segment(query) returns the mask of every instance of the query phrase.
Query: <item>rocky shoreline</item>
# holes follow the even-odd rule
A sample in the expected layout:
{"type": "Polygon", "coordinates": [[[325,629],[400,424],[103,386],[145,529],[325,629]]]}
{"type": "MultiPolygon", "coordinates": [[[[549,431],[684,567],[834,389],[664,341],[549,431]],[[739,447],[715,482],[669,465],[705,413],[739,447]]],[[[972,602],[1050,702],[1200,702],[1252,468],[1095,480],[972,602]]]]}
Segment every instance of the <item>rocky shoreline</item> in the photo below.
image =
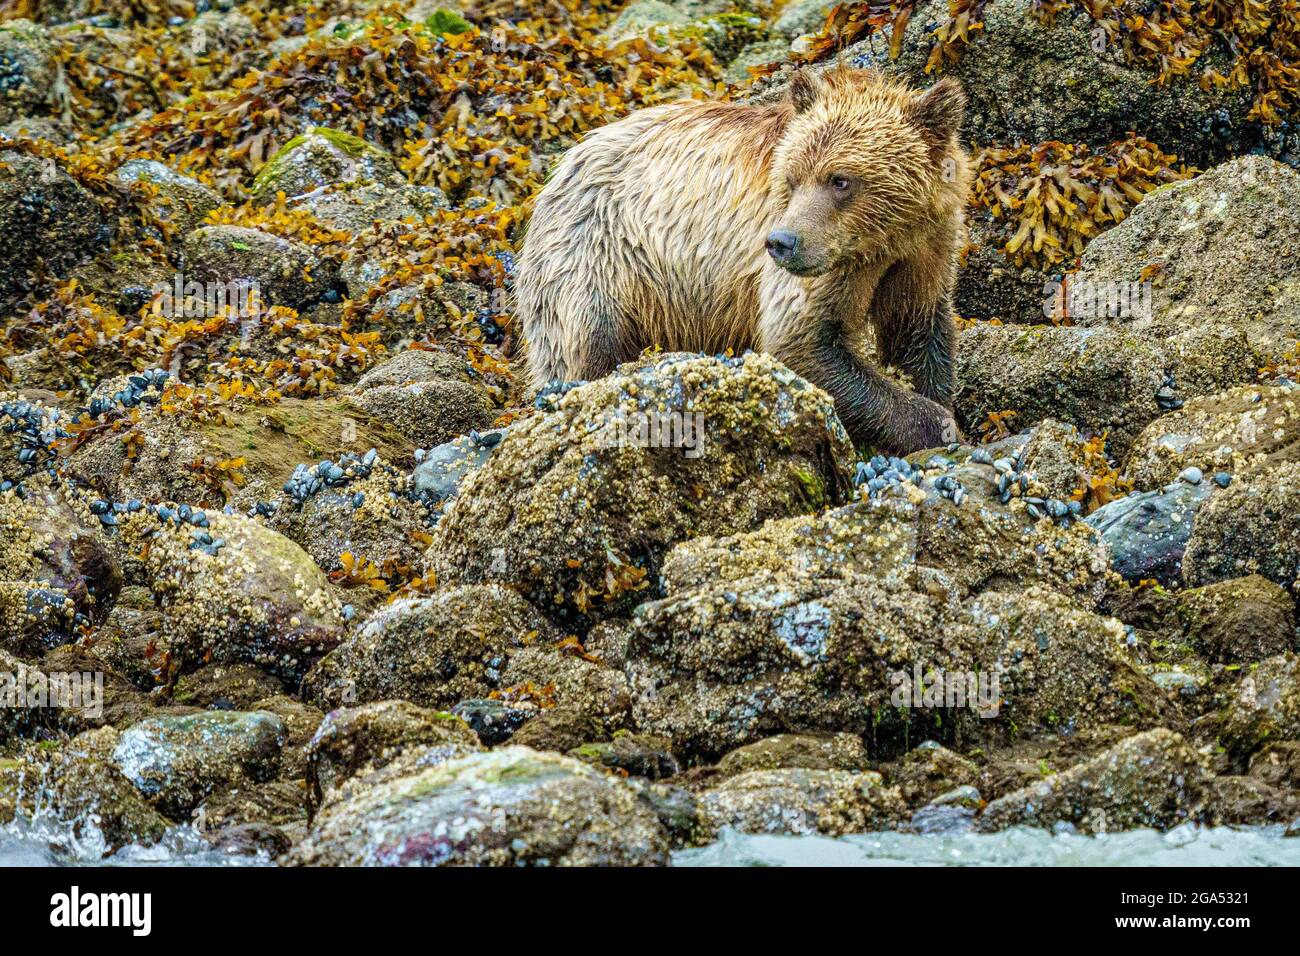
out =
{"type": "MultiPolygon", "coordinates": [[[[659,865],[728,835],[997,834],[1019,827],[1093,834],[1184,826],[1300,825],[1300,351],[1300,171],[1295,170],[1294,91],[1264,75],[1252,89],[1157,76],[1125,36],[1070,5],[1045,24],[1020,0],[979,4],[980,28],[960,43],[953,13],[914,3],[901,23],[875,5],[836,25],[843,56],[927,84],[937,56],[973,95],[968,137],[983,152],[961,282],[956,415],[967,440],[900,458],[852,446],[827,396],[766,355],[647,354],[605,378],[523,397],[510,314],[514,244],[551,159],[583,132],[634,108],[682,95],[773,97],[794,63],[833,64],[824,4],[698,2],[416,4],[175,4],[122,19],[80,0],[29,5],[1,21],[0,296],[0,825],[44,816],[111,854],[195,835],[218,851],[296,865],[659,865]],[[170,80],[141,81],[151,51],[174,66],[170,80]]],[[[1276,52],[1287,38],[1273,25],[1251,41],[1276,52]]],[[[1227,69],[1210,29],[1204,68],[1227,69]]]]}

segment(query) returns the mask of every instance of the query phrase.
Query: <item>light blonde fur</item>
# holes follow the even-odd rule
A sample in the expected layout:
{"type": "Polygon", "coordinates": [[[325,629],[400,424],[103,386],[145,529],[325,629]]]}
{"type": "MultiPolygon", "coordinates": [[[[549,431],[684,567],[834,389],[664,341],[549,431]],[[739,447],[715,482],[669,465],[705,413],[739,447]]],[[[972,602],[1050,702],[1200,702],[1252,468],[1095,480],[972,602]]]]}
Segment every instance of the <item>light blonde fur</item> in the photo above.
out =
{"type": "Polygon", "coordinates": [[[850,432],[858,442],[901,447],[935,439],[952,421],[942,406],[951,393],[951,317],[948,302],[964,237],[963,212],[970,174],[968,158],[955,141],[962,101],[960,90],[948,82],[925,95],[859,70],[836,70],[820,80],[798,73],[786,100],[765,106],[685,101],[641,111],[591,134],[566,154],[537,200],[524,243],[517,283],[518,305],[532,384],[598,377],[647,348],[711,352],[754,348],[769,352],[831,393],[850,432]],[[805,275],[777,265],[765,250],[765,238],[778,227],[799,234],[805,275]],[[911,374],[920,395],[887,378],[855,351],[871,326],[883,358],[911,374]],[[848,179],[854,187],[846,198],[826,183],[848,179]]]}

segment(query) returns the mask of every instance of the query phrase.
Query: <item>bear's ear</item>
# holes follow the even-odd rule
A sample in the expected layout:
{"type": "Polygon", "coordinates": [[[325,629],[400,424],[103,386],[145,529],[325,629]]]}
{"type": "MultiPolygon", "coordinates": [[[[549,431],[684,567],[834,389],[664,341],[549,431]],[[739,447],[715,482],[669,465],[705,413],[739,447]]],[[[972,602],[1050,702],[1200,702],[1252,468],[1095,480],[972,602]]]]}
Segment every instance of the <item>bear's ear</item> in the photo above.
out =
{"type": "Polygon", "coordinates": [[[818,95],[819,82],[807,69],[798,69],[792,74],[789,85],[789,97],[796,114],[805,112],[812,106],[818,95]]]}
{"type": "Polygon", "coordinates": [[[959,129],[964,115],[966,97],[959,83],[950,77],[944,77],[912,103],[909,113],[911,120],[924,132],[939,142],[944,142],[959,129]]]}

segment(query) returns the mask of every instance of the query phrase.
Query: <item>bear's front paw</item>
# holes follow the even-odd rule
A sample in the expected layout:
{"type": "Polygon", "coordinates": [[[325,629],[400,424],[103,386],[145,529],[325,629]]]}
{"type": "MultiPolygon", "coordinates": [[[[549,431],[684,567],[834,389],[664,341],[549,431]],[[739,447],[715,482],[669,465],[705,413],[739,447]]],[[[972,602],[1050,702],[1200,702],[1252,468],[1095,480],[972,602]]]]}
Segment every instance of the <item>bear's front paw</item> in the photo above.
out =
{"type": "Polygon", "coordinates": [[[902,453],[907,454],[926,449],[943,447],[964,439],[950,410],[932,401],[917,396],[910,428],[904,437],[902,453]]]}

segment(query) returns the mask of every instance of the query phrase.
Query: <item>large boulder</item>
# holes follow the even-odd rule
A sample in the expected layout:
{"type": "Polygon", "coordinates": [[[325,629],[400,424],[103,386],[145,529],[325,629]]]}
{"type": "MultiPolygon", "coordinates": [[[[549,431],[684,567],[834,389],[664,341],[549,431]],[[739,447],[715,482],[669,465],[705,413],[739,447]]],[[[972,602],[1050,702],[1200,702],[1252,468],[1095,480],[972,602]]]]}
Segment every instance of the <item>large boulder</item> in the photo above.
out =
{"type": "Polygon", "coordinates": [[[363,182],[396,185],[407,182],[390,155],[383,150],[353,135],[327,127],[314,127],[306,133],[289,140],[261,167],[250,189],[253,200],[263,204],[273,201],[281,191],[290,199],[335,184],[363,182]]]}
{"type": "Polygon", "coordinates": [[[1211,797],[1211,775],[1204,759],[1181,735],[1163,728],[1132,736],[1090,760],[991,802],[976,820],[977,828],[987,832],[1018,825],[1050,828],[1059,824],[1069,824],[1082,831],[1094,833],[1149,827],[1166,829],[1201,818],[1211,797]]]}
{"type": "Polygon", "coordinates": [[[380,769],[407,752],[418,750],[430,766],[436,759],[454,759],[482,749],[476,736],[462,720],[449,713],[422,708],[404,701],[380,701],[374,703],[332,711],[324,719],[306,746],[310,782],[317,803],[358,774],[380,769]]]}
{"type": "Polygon", "coordinates": [[[446,584],[496,582],[514,586],[545,612],[576,626],[630,608],[653,585],[664,554],[675,542],[695,535],[749,530],[769,518],[807,512],[843,501],[849,490],[852,447],[828,397],[768,356],[752,353],[735,359],[673,354],[644,364],[628,363],[612,375],[568,391],[551,410],[514,424],[484,466],[468,477],[439,524],[429,554],[431,570],[446,584]]]}
{"type": "Polygon", "coordinates": [[[1176,398],[1210,393],[1255,379],[1259,358],[1244,333],[1220,326],[1192,329],[1179,335],[1113,326],[1090,328],[980,324],[961,332],[958,345],[955,410],[961,428],[975,434],[992,412],[1016,411],[1016,424],[1023,428],[1050,417],[1093,434],[1107,433],[1107,447],[1112,455],[1122,455],[1144,427],[1162,413],[1163,391],[1173,379],[1176,398]]]}
{"type": "Polygon", "coordinates": [[[1183,407],[1157,418],[1140,433],[1129,452],[1122,470],[1141,488],[1152,488],[1171,481],[1186,469],[1196,467],[1206,476],[1222,472],[1237,476],[1300,459],[1300,390],[1291,385],[1266,386],[1251,384],[1212,395],[1190,399],[1183,407]]]}
{"type": "Polygon", "coordinates": [[[430,448],[474,430],[486,429],[497,415],[494,403],[465,359],[447,354],[423,350],[408,350],[374,367],[359,379],[351,397],[353,403],[374,418],[388,422],[422,448],[430,448]]]}
{"type": "Polygon", "coordinates": [[[403,700],[433,709],[448,709],[465,698],[485,697],[505,685],[503,674],[509,654],[550,631],[548,624],[521,596],[506,587],[490,585],[442,589],[427,598],[403,598],[380,608],[353,636],[323,659],[306,677],[304,693],[325,708],[387,700],[403,700]]]}
{"type": "Polygon", "coordinates": [[[241,294],[246,296],[255,291],[261,304],[303,308],[316,302],[331,288],[337,276],[337,267],[304,244],[252,228],[228,225],[211,225],[196,229],[184,238],[183,255],[187,280],[223,289],[229,303],[241,294]]]}
{"type": "Polygon", "coordinates": [[[1183,625],[1185,637],[1189,644],[1210,661],[1229,665],[1248,664],[1292,649],[1297,643],[1295,601],[1284,588],[1258,575],[1257,574],[1181,591],[1177,597],[1177,614],[1183,625]]]}
{"type": "Polygon", "coordinates": [[[1094,607],[1106,588],[1107,553],[1091,529],[1076,523],[1065,527],[1031,517],[1020,500],[1005,508],[993,500],[997,471],[993,466],[966,465],[937,476],[957,479],[971,499],[958,506],[931,487],[910,500],[892,496],[857,501],[816,515],[769,521],[754,532],[723,537],[703,536],[683,542],[668,553],[660,575],[670,592],[762,575],[793,574],[803,577],[853,579],[859,576],[912,578],[918,568],[940,572],[944,584],[963,596],[1009,580],[1039,584],[1073,597],[1084,608],[1094,607]]]}
{"type": "Polygon", "coordinates": [[[489,865],[494,866],[665,865],[669,862],[667,835],[652,809],[630,785],[568,757],[513,746],[384,777],[321,810],[309,834],[285,859],[290,865],[385,866],[489,865]]]}
{"type": "Polygon", "coordinates": [[[1183,576],[1186,583],[1195,586],[1252,574],[1259,574],[1286,588],[1295,596],[1300,596],[1300,462],[1294,461],[1232,481],[1230,486],[1214,495],[1198,512],[1188,541],[1183,564],[1183,576]]]}
{"type": "Polygon", "coordinates": [[[948,741],[995,743],[1021,735],[1096,723],[1151,720],[1160,711],[1162,694],[1123,657],[1125,632],[1119,622],[1082,611],[1061,596],[1032,587],[1019,594],[986,593],[966,603],[936,580],[908,584],[895,577],[856,576],[841,580],[766,572],[746,578],[724,578],[641,606],[635,611],[624,664],[634,693],[633,710],[639,728],[672,738],[675,751],[694,761],[709,761],[725,752],[776,733],[849,732],[865,736],[874,759],[886,759],[905,750],[907,740],[920,735],[948,741]]]}
{"type": "Polygon", "coordinates": [[[139,512],[121,525],[125,541],[145,552],[146,574],[163,614],[162,631],[171,657],[170,666],[179,672],[207,661],[253,663],[290,682],[296,682],[317,659],[339,644],[347,630],[340,600],[321,570],[296,544],[254,520],[238,515],[197,513],[161,506],[139,512]]]}
{"type": "Polygon", "coordinates": [[[76,639],[79,624],[101,622],[109,614],[121,585],[121,572],[107,545],[98,519],[78,500],[68,498],[57,484],[37,478],[26,481],[22,497],[15,488],[0,492],[0,647],[20,656],[35,657],[50,648],[76,639]]]}
{"type": "Polygon", "coordinates": [[[285,733],[284,723],[275,715],[263,712],[209,711],[183,715],[160,715],[147,718],[122,732],[113,751],[113,763],[159,810],[174,819],[183,820],[211,794],[243,784],[267,780],[275,774],[285,733]]]}
{"type": "Polygon", "coordinates": [[[222,205],[222,199],[215,190],[191,178],[179,174],[161,162],[145,159],[133,159],[121,164],[114,177],[125,184],[142,183],[153,192],[155,211],[159,219],[166,223],[175,236],[182,237],[200,225],[211,211],[222,205]]]}
{"type": "Polygon", "coordinates": [[[891,828],[906,818],[905,807],[897,791],[885,786],[879,773],[836,770],[776,769],[749,771],[730,778],[700,796],[701,838],[715,838],[719,830],[727,827],[744,833],[836,836],[891,828]]]}
{"type": "Polygon", "coordinates": [[[1193,327],[1211,319],[1226,321],[1247,333],[1253,343],[1270,352],[1285,351],[1300,337],[1300,221],[1294,212],[1300,205],[1300,172],[1262,156],[1250,155],[1229,161],[1191,180],[1169,185],[1146,196],[1124,222],[1098,237],[1087,247],[1074,281],[1136,281],[1151,267],[1158,269],[1153,298],[1153,318],[1158,327],[1175,330],[1193,327]]]}

